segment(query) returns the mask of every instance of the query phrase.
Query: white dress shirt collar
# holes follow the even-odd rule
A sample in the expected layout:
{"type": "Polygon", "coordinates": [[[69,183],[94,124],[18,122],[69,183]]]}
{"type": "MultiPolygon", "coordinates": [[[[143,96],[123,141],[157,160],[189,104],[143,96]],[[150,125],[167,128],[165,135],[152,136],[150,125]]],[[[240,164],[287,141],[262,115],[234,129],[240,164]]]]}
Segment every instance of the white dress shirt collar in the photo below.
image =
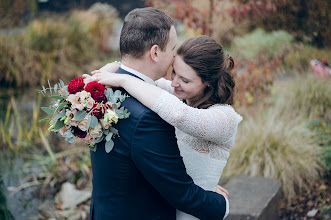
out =
{"type": "Polygon", "coordinates": [[[137,71],[126,66],[121,63],[120,69],[121,67],[122,69],[135,75],[142,79],[146,82],[153,85],[156,85],[155,81],[143,74],[137,71]]]}

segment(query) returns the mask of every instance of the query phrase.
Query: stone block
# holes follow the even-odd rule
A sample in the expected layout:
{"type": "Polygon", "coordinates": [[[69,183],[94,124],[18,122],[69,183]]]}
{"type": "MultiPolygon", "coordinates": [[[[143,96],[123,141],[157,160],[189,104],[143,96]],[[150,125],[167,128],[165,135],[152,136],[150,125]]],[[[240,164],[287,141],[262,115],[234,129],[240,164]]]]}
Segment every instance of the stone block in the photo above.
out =
{"type": "Polygon", "coordinates": [[[278,213],[279,203],[281,196],[281,186],[278,180],[264,178],[262,177],[254,177],[243,175],[239,175],[233,177],[227,181],[223,187],[228,190],[229,194],[230,211],[228,216],[225,220],[278,220],[279,218],[278,213]]]}

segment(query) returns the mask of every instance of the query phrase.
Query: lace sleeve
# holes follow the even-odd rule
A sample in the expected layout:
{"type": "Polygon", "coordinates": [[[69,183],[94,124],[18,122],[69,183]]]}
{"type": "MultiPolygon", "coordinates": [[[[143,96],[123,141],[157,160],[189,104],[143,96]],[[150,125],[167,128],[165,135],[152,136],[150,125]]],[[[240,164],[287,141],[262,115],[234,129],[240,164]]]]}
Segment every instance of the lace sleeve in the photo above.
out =
{"type": "Polygon", "coordinates": [[[230,140],[236,133],[238,125],[242,118],[230,105],[215,105],[207,109],[199,109],[188,106],[173,95],[163,91],[160,97],[153,107],[152,110],[158,114],[163,119],[170,124],[188,134],[192,136],[196,137],[219,144],[223,144],[230,140]]]}
{"type": "Polygon", "coordinates": [[[160,78],[159,80],[155,81],[157,86],[172,94],[174,94],[174,89],[171,85],[171,81],[169,80],[163,79],[165,78],[160,78]]]}

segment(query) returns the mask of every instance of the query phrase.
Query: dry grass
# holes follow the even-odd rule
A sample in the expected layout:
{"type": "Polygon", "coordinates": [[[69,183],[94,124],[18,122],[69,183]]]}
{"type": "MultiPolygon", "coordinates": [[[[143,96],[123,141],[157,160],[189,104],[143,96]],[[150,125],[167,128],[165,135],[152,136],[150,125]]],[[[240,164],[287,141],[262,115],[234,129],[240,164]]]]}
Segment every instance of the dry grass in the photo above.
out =
{"type": "Polygon", "coordinates": [[[230,176],[238,174],[245,174],[255,176],[262,176],[280,180],[286,198],[291,199],[304,189],[309,189],[315,183],[319,181],[324,170],[324,164],[322,160],[324,149],[319,146],[316,134],[308,128],[307,124],[308,120],[312,117],[329,115],[330,107],[330,90],[328,80],[321,80],[308,77],[301,79],[288,80],[290,82],[282,82],[280,87],[276,90],[273,103],[255,109],[254,115],[251,113],[245,117],[243,122],[240,124],[235,145],[231,151],[231,155],[227,165],[223,173],[224,176],[230,176]]]}

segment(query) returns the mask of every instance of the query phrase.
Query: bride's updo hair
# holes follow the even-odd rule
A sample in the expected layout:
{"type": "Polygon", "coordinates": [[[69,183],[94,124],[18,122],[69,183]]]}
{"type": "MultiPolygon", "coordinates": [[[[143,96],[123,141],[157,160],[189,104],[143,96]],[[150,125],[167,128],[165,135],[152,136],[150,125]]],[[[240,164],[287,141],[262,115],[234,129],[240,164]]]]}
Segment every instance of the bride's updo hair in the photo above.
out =
{"type": "Polygon", "coordinates": [[[203,83],[208,83],[202,95],[192,102],[191,106],[203,109],[215,104],[226,104],[233,105],[235,83],[231,71],[234,67],[234,62],[231,56],[224,53],[222,46],[218,44],[215,40],[208,36],[203,35],[197,37],[191,38],[184,42],[179,48],[176,54],[181,57],[186,64],[193,68],[201,79],[203,83]]]}

